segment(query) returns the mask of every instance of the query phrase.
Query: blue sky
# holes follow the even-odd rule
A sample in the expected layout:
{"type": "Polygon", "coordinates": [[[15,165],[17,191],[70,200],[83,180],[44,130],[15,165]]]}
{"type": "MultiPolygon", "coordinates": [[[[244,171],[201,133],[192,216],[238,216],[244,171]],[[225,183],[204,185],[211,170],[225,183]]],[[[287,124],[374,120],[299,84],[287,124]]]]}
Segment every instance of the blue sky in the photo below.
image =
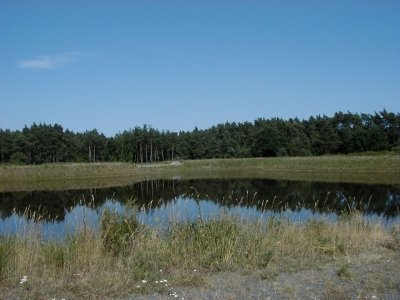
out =
{"type": "Polygon", "coordinates": [[[157,129],[177,131],[207,128],[218,123],[252,121],[259,117],[302,118],[320,114],[332,115],[338,111],[374,113],[385,108],[389,111],[399,112],[400,102],[400,1],[379,0],[343,1],[172,1],[45,1],[0,0],[0,128],[20,129],[35,122],[58,123],[74,131],[83,131],[95,128],[109,136],[126,129],[149,124],[157,129]]]}

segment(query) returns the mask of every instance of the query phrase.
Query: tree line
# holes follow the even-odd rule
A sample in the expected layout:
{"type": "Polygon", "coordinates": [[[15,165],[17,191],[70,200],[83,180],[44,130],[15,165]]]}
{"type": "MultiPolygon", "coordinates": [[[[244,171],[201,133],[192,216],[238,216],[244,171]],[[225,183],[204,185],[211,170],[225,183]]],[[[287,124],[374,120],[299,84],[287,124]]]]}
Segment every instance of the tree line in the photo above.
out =
{"type": "Polygon", "coordinates": [[[289,156],[302,156],[388,150],[400,146],[400,114],[384,110],[373,114],[365,114],[336,112],[332,118],[325,115],[312,116],[308,120],[271,118],[272,119],[259,118],[252,122],[218,124],[208,129],[176,132],[158,130],[146,125],[121,132],[112,137],[107,137],[95,129],[81,133],[63,129],[60,124],[33,124],[20,130],[0,129],[0,163],[37,164],[56,162],[110,162],[117,161],[143,163],[166,161],[181,159],[225,158],[289,156]]]}

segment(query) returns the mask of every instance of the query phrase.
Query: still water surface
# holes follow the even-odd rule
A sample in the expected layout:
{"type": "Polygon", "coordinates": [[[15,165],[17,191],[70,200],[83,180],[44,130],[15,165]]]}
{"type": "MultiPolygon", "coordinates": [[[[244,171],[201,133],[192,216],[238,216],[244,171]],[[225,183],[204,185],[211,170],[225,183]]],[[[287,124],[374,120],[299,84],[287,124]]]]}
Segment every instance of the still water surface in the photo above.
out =
{"type": "Polygon", "coordinates": [[[96,229],[102,212],[106,207],[122,211],[127,208],[129,203],[134,203],[139,209],[137,217],[143,223],[158,226],[166,226],[169,221],[185,221],[206,220],[227,213],[250,219],[266,219],[272,216],[284,217],[296,222],[321,217],[334,221],[339,213],[353,209],[361,210],[367,218],[379,218],[386,224],[400,221],[400,187],[389,185],[375,185],[344,183],[331,183],[292,181],[261,179],[211,179],[177,180],[160,180],[144,181],[127,186],[100,189],[56,191],[14,192],[0,193],[0,235],[16,233],[20,234],[34,226],[40,230],[45,238],[61,238],[84,224],[96,229]],[[34,221],[26,210],[38,212],[41,217],[39,221],[34,221]]]}

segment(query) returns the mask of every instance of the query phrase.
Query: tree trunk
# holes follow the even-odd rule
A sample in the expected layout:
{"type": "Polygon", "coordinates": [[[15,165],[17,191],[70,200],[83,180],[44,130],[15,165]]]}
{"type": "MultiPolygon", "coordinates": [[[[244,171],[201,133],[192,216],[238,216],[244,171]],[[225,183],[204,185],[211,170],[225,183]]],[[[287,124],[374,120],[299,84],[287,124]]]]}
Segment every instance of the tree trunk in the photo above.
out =
{"type": "Polygon", "coordinates": [[[140,144],[140,152],[141,164],[143,164],[143,150],[142,141],[140,144]]]}
{"type": "Polygon", "coordinates": [[[153,154],[152,141],[150,141],[150,161],[152,164],[153,160],[153,154]]]}
{"type": "Polygon", "coordinates": [[[89,143],[88,149],[89,163],[91,162],[92,157],[91,148],[90,144],[89,143]]]}

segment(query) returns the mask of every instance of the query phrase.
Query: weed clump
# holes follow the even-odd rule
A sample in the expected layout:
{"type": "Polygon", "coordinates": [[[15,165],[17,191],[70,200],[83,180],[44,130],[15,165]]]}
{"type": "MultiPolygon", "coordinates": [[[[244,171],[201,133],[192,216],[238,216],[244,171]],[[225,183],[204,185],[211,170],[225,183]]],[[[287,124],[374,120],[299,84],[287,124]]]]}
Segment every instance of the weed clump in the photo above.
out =
{"type": "Polygon", "coordinates": [[[116,255],[126,253],[130,246],[134,240],[137,233],[143,228],[140,224],[136,218],[135,211],[131,211],[123,213],[116,212],[109,209],[105,209],[102,215],[100,223],[101,240],[103,245],[106,250],[116,255]]]}
{"type": "Polygon", "coordinates": [[[232,220],[222,218],[215,220],[211,220],[207,222],[201,222],[181,224],[174,224],[168,238],[170,241],[172,246],[180,244],[182,249],[188,254],[191,252],[196,254],[200,258],[198,264],[202,267],[209,269],[220,269],[223,265],[227,265],[236,259],[234,254],[237,253],[238,243],[242,234],[239,225],[232,220]]]}
{"type": "Polygon", "coordinates": [[[61,270],[65,266],[67,258],[66,251],[65,247],[60,243],[49,241],[49,242],[44,244],[41,248],[42,256],[44,261],[43,262],[48,264],[52,266],[58,270],[61,270]]]}
{"type": "Polygon", "coordinates": [[[348,265],[343,265],[343,267],[342,265],[338,271],[337,270],[337,274],[340,278],[344,279],[348,279],[352,277],[352,276],[349,269],[348,265]]]}

